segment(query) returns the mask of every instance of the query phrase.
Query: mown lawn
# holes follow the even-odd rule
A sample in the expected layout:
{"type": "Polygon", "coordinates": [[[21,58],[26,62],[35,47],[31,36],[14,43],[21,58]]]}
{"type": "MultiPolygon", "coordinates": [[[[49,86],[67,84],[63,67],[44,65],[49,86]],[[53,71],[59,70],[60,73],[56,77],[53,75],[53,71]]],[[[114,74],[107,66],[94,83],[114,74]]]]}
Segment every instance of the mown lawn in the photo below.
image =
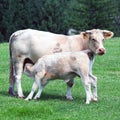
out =
{"type": "MultiPolygon", "coordinates": [[[[75,80],[75,84],[72,91],[74,99],[73,101],[69,101],[65,99],[66,89],[66,85],[63,81],[57,80],[59,81],[51,81],[45,88],[42,93],[41,99],[37,101],[33,100],[28,102],[23,99],[20,99],[16,97],[12,97],[8,95],[9,77],[9,50],[8,43],[4,43],[0,44],[0,120],[120,120],[120,38],[114,38],[105,42],[105,46],[107,50],[107,53],[103,56],[97,56],[93,68],[93,72],[98,78],[98,92],[99,100],[97,103],[91,102],[91,104],[86,106],[85,101],[85,92],[82,85],[81,81],[77,77],[75,80]]],[[[31,89],[33,82],[32,80],[25,76],[23,76],[22,85],[25,96],[27,96],[31,89]]]]}

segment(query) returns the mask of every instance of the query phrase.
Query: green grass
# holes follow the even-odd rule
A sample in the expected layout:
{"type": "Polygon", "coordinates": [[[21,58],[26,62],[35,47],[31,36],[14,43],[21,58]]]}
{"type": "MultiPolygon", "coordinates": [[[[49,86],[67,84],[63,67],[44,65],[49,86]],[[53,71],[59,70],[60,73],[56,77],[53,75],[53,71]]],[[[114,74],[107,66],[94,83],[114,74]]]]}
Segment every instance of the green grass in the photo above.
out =
{"type": "MultiPolygon", "coordinates": [[[[85,92],[82,85],[81,81],[77,77],[75,80],[75,84],[73,87],[72,91],[74,99],[73,101],[69,101],[65,99],[66,89],[66,84],[62,81],[58,80],[49,82],[49,83],[45,88],[42,93],[41,99],[37,101],[34,100],[27,102],[25,100],[17,98],[18,97],[10,97],[7,92],[8,92],[9,80],[8,81],[9,75],[9,50],[8,43],[6,43],[0,44],[0,120],[39,120],[93,120],[120,120],[120,38],[114,38],[105,42],[105,46],[107,50],[107,53],[103,56],[97,56],[95,60],[95,63],[93,67],[93,72],[98,78],[98,94],[99,98],[97,103],[91,102],[91,104],[86,106],[85,101],[85,92]]],[[[32,80],[25,76],[23,76],[22,85],[25,96],[27,96],[31,89],[33,82],[32,80]]]]}

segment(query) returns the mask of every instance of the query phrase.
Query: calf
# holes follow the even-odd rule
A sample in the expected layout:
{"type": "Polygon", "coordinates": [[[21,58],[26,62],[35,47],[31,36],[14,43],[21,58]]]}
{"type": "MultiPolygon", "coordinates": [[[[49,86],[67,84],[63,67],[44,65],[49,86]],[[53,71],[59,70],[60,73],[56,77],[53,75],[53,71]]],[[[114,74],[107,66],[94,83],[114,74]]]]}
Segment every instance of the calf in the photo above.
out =
{"type": "MultiPolygon", "coordinates": [[[[25,30],[21,30],[16,32],[11,35],[10,40],[10,77],[9,82],[10,80],[9,93],[11,95],[15,95],[14,92],[14,85],[15,81],[16,81],[18,96],[20,97],[24,97],[22,90],[21,83],[21,79],[24,68],[24,65],[27,63],[33,63],[33,64],[40,58],[45,55],[51,54],[59,52],[68,52],[72,51],[72,52],[84,50],[89,49],[96,54],[101,55],[103,55],[106,51],[103,45],[104,39],[107,39],[112,37],[113,36],[113,32],[105,30],[103,30],[95,29],[82,32],[80,34],[76,35],[68,36],[66,35],[56,34],[48,32],[39,31],[37,30],[27,29],[25,30]]],[[[69,85],[69,81],[67,84],[67,90],[68,92],[72,85],[69,85]]],[[[91,68],[92,66],[93,58],[92,60],[91,58],[91,68]]]]}
{"type": "MultiPolygon", "coordinates": [[[[34,78],[35,81],[34,81],[31,92],[25,100],[31,100],[35,91],[39,85],[39,89],[38,92],[34,98],[35,99],[41,98],[40,97],[42,90],[49,80],[60,79],[64,79],[65,81],[73,79],[76,76],[80,76],[85,89],[86,95],[86,104],[89,104],[92,99],[95,101],[97,101],[97,91],[96,77],[95,77],[88,72],[90,72],[89,68],[90,60],[92,53],[89,50],[78,52],[67,52],[57,53],[50,55],[46,55],[40,58],[33,66],[30,64],[26,64],[24,71],[25,73],[34,78]],[[93,86],[93,93],[92,95],[91,88],[91,83],[93,86]]],[[[68,94],[67,92],[67,97],[72,97],[71,92],[69,92],[68,94]]]]}

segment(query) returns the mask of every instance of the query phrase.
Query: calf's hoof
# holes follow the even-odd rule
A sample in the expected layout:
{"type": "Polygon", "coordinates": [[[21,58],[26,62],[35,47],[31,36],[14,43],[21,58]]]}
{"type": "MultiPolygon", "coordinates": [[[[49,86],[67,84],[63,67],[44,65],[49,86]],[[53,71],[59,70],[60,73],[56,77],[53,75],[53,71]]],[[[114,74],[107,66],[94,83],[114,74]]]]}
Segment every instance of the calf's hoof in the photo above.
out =
{"type": "Polygon", "coordinates": [[[87,106],[89,103],[90,105],[90,101],[86,101],[87,106]]]}
{"type": "Polygon", "coordinates": [[[39,97],[34,97],[33,99],[35,100],[39,100],[41,98],[39,97]]]}
{"type": "Polygon", "coordinates": [[[25,101],[30,101],[31,99],[30,98],[26,98],[25,101]]]}

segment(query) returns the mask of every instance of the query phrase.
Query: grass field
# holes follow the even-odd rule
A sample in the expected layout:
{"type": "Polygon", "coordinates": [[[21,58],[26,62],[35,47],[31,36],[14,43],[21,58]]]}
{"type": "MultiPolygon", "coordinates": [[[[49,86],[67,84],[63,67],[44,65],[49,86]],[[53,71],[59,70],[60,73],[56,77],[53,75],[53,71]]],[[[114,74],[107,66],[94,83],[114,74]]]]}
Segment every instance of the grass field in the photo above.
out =
{"type": "MultiPolygon", "coordinates": [[[[91,103],[90,105],[86,105],[85,102],[85,92],[82,85],[81,81],[77,77],[75,80],[75,84],[73,87],[72,91],[74,99],[73,101],[69,101],[65,99],[66,89],[66,84],[62,81],[58,80],[49,82],[49,83],[45,88],[42,93],[41,99],[37,101],[34,100],[27,102],[23,99],[20,99],[16,97],[12,97],[7,94],[8,90],[9,82],[8,77],[9,79],[9,50],[8,43],[4,43],[0,44],[0,120],[120,120],[120,38],[114,38],[105,42],[105,46],[107,50],[107,53],[103,56],[97,56],[95,60],[95,63],[93,67],[93,74],[97,76],[98,78],[98,100],[100,100],[96,103],[92,102],[91,103]]],[[[33,82],[32,80],[25,76],[23,76],[22,85],[22,86],[25,96],[27,96],[31,89],[33,82]]]]}

